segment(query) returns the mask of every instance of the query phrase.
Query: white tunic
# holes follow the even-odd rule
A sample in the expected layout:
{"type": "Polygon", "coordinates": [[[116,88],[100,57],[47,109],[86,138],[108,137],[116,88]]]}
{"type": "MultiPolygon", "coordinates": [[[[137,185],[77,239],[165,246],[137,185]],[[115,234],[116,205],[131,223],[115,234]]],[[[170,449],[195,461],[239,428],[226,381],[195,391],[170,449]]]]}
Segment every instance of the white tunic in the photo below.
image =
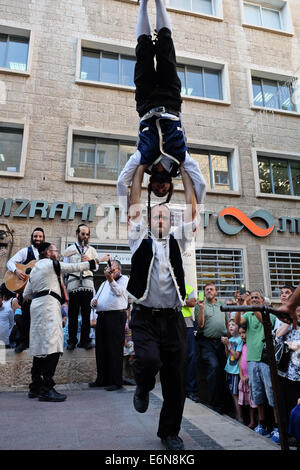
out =
{"type": "Polygon", "coordinates": [[[10,299],[10,300],[2,302],[2,306],[0,308],[0,342],[2,342],[6,345],[9,345],[9,336],[12,328],[14,324],[14,312],[11,305],[13,299],[10,299]]]}
{"type": "MultiPolygon", "coordinates": [[[[60,302],[55,298],[50,295],[48,295],[34,299],[33,295],[38,292],[45,290],[51,290],[60,296],[60,289],[58,280],[53,265],[53,261],[47,258],[38,261],[32,270],[29,279],[24,291],[24,299],[32,299],[30,310],[31,321],[30,328],[30,354],[33,356],[41,356],[59,352],[63,353],[63,335],[61,306],[60,302]]],[[[89,269],[89,262],[71,264],[65,263],[60,263],[61,273],[65,273],[80,272],[89,269]]]]}

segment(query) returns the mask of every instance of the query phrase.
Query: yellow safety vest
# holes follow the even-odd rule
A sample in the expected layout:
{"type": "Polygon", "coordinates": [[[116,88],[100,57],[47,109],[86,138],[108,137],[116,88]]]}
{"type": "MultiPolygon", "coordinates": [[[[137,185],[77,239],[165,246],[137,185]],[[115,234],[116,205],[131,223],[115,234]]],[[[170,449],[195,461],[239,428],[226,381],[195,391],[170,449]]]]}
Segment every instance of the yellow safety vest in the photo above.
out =
{"type": "MultiPolygon", "coordinates": [[[[182,313],[184,317],[192,317],[193,315],[193,307],[189,307],[186,306],[182,307],[182,313]]],[[[194,288],[188,285],[185,285],[186,291],[186,298],[187,300],[190,294],[194,289],[194,288]]]]}

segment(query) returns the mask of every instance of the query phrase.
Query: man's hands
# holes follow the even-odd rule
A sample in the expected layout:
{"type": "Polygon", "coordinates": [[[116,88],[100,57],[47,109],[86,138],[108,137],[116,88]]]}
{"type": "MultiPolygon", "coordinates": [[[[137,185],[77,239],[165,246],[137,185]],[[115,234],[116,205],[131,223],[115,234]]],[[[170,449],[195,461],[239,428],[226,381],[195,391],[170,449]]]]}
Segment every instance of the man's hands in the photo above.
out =
{"type": "Polygon", "coordinates": [[[27,277],[21,270],[17,269],[16,268],[15,273],[18,278],[19,279],[23,281],[24,281],[28,278],[27,277]]]}

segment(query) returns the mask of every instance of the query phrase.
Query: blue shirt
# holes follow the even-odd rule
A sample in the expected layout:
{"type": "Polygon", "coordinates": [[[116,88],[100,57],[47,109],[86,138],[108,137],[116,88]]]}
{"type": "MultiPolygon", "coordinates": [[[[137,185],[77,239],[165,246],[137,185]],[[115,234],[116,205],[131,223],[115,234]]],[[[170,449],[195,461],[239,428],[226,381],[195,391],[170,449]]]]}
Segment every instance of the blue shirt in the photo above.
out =
{"type": "MultiPolygon", "coordinates": [[[[239,374],[239,360],[234,358],[234,357],[229,351],[227,362],[225,367],[225,371],[230,374],[239,374]]],[[[243,341],[240,336],[236,336],[238,337],[233,337],[229,338],[230,345],[230,349],[232,349],[235,351],[241,352],[243,347],[243,341]]]]}

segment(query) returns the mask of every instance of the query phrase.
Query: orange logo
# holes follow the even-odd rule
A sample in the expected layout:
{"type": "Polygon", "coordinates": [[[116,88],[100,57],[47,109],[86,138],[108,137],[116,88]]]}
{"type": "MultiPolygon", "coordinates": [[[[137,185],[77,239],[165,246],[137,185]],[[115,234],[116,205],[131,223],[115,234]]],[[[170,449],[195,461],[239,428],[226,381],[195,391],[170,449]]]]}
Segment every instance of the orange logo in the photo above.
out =
{"type": "Polygon", "coordinates": [[[218,217],[218,224],[220,229],[225,233],[229,235],[234,235],[238,233],[245,227],[254,235],[258,237],[265,237],[271,234],[274,228],[274,220],[272,215],[268,212],[264,210],[259,210],[252,214],[250,218],[240,210],[234,207],[228,207],[221,211],[218,217]],[[232,226],[224,219],[228,214],[238,220],[242,225],[241,227],[232,226]],[[268,226],[268,228],[264,229],[260,227],[250,219],[258,218],[263,220],[268,226]]]}

